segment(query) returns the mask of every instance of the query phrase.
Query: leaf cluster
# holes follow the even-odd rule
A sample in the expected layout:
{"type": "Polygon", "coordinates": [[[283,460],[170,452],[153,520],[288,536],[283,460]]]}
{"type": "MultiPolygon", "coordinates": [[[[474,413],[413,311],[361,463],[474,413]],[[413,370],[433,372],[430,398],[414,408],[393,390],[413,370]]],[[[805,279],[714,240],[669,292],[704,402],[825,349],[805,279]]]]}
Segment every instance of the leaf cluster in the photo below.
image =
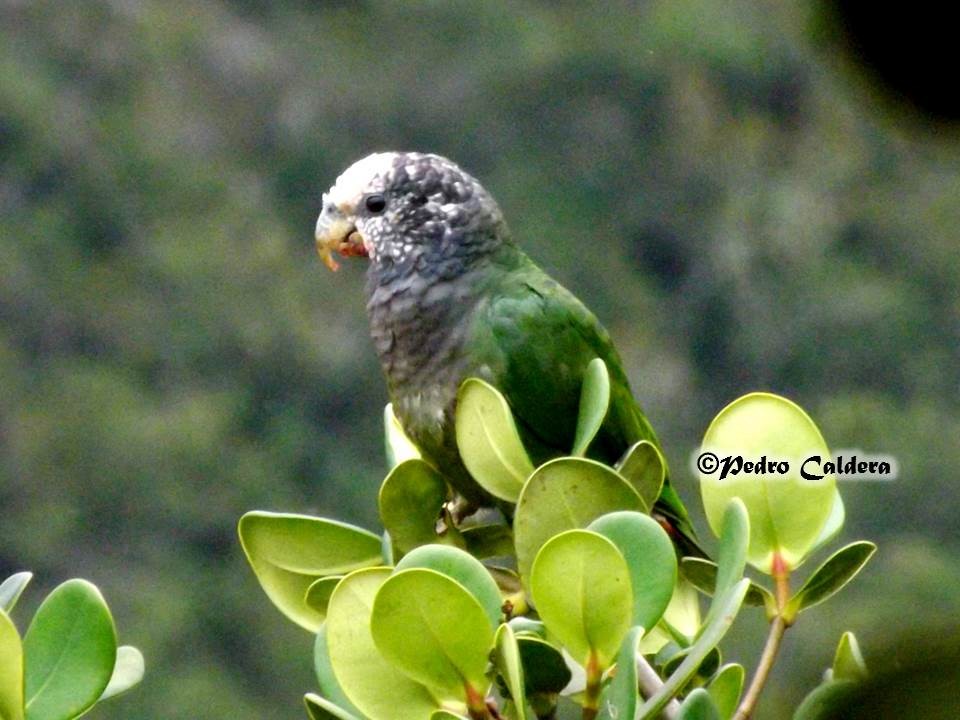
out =
{"type": "Polygon", "coordinates": [[[11,612],[33,575],[28,572],[19,572],[0,583],[0,720],[71,720],[87,713],[95,704],[126,691],[140,682],[144,673],[144,657],[135,647],[117,644],[116,630],[111,613],[99,590],[85,579],[71,579],[56,587],[40,605],[22,638],[11,618],[11,612]]]}
{"type": "MultiPolygon", "coordinates": [[[[629,448],[615,467],[584,458],[610,404],[606,367],[597,359],[585,374],[577,432],[570,454],[534,467],[523,446],[508,404],[495,388],[476,378],[465,382],[458,397],[457,440],[464,462],[476,481],[510,508],[501,516],[457,522],[444,474],[418,455],[388,408],[385,416],[390,470],[378,495],[383,534],[323,518],[251,511],[240,520],[239,533],[246,555],[268,597],[289,618],[316,636],[314,662],[320,692],[304,696],[310,717],[346,720],[407,720],[554,717],[560,705],[579,704],[583,718],[733,718],[752,702],[753,689],[744,695],[746,668],[723,662],[719,645],[744,605],[762,606],[779,635],[805,610],[828,599],[859,572],[876,548],[869,542],[854,543],[834,553],[792,595],[784,591],[789,573],[840,529],[844,509],[832,476],[812,485],[755,476],[725,485],[706,477],[701,483],[705,511],[718,540],[716,559],[682,558],[652,509],[668,474],[659,448],[645,441],[629,448]],[[774,581],[773,589],[745,575],[748,564],[774,581]],[[789,513],[787,508],[815,500],[817,512],[789,513]],[[704,614],[695,590],[711,597],[704,614]]],[[[706,433],[703,446],[746,453],[759,449],[791,452],[824,444],[815,425],[799,407],[778,396],[754,393],[734,402],[718,415],[706,433]]],[[[848,682],[855,664],[849,638],[834,681],[848,682]]]]}

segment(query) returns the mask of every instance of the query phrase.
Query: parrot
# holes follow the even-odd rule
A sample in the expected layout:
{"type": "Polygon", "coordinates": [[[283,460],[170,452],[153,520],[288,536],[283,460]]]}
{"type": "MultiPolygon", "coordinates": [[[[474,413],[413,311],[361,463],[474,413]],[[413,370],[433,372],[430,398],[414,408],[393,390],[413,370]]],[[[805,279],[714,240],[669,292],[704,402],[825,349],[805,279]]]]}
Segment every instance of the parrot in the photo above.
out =
{"type": "MultiPolygon", "coordinates": [[[[454,422],[458,390],[465,379],[476,376],[493,386],[505,397],[534,466],[569,453],[574,437],[584,370],[595,357],[606,363],[610,381],[609,411],[586,456],[613,465],[632,444],[645,439],[660,447],[654,430],[635,399],[621,359],[609,335],[592,312],[567,289],[548,275],[515,243],[495,198],[473,177],[445,156],[416,152],[376,152],[348,166],[324,195],[314,234],[321,260],[333,271],[338,267],[332,253],[369,259],[365,292],[370,334],[383,371],[394,412],[406,435],[471,509],[494,506],[495,501],[473,480],[459,456],[454,422]]],[[[668,480],[655,506],[654,515],[680,545],[696,549],[696,539],[686,509],[668,480]]]]}

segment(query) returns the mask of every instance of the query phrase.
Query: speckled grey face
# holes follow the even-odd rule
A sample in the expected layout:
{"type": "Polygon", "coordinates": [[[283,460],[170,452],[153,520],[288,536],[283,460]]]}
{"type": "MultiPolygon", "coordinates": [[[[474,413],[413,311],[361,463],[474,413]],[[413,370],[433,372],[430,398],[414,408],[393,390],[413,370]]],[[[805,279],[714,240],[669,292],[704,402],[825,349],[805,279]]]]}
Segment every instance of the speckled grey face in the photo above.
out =
{"type": "Polygon", "coordinates": [[[485,252],[499,242],[505,231],[501,213],[495,202],[476,180],[452,162],[437,155],[389,152],[370,155],[349,167],[324,197],[324,207],[317,224],[316,237],[321,256],[327,260],[334,249],[345,255],[367,255],[375,265],[394,268],[413,265],[419,257],[442,263],[457,257],[465,260],[470,256],[485,252]]]}

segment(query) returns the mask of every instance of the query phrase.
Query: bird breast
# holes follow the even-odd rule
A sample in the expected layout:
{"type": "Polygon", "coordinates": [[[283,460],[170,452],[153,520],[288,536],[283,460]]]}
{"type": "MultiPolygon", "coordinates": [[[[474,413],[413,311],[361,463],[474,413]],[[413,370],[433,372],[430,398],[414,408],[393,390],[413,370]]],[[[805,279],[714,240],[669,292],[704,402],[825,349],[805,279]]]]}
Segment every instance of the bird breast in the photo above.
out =
{"type": "Polygon", "coordinates": [[[476,298],[468,289],[470,282],[434,280],[429,282],[416,278],[407,278],[376,286],[370,294],[367,308],[370,321],[371,335],[386,378],[391,399],[403,426],[433,427],[438,431],[449,421],[457,391],[469,364],[464,352],[464,346],[476,306],[476,298]]]}

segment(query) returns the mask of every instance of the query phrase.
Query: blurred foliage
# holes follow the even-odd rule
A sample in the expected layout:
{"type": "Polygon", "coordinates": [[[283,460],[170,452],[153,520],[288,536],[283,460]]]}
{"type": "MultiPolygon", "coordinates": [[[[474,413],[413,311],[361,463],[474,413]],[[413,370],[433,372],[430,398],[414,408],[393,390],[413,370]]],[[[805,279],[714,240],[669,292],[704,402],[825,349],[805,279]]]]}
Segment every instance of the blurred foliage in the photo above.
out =
{"type": "MultiPolygon", "coordinates": [[[[99,717],[297,717],[310,643],[265,602],[234,541],[235,519],[251,507],[327,514],[375,526],[383,388],[365,325],[360,262],[332,277],[315,261],[311,235],[321,193],[345,165],[375,149],[429,149],[457,159],[494,193],[523,246],[594,309],[611,331],[686,498],[693,497],[687,459],[709,417],[745,389],[765,388],[791,396],[813,413],[831,446],[889,452],[901,460],[899,481],[845,486],[852,536],[870,536],[887,549],[827,617],[796,630],[759,715],[776,718],[780,701],[795,706],[830,658],[812,656],[850,626],[871,658],[872,637],[960,612],[955,469],[960,466],[960,252],[960,159],[955,136],[918,132],[883,108],[818,34],[813,5],[759,0],[616,3],[392,3],[112,0],[66,3],[2,0],[0,12],[0,575],[30,566],[48,591],[58,576],[90,576],[110,599],[119,624],[150,660],[152,671],[139,690],[99,709],[99,717]]],[[[751,649],[764,627],[761,619],[733,628],[751,649]]]]}

